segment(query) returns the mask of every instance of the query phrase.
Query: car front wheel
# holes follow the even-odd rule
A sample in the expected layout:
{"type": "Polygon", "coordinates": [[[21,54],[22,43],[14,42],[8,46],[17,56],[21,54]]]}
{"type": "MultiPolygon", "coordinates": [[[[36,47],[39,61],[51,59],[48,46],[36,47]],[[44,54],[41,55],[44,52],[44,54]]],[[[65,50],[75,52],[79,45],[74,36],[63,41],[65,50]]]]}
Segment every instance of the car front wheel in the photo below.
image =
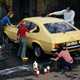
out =
{"type": "Polygon", "coordinates": [[[42,53],[42,50],[40,46],[36,45],[34,45],[33,48],[34,53],[36,57],[40,57],[42,53]]]}

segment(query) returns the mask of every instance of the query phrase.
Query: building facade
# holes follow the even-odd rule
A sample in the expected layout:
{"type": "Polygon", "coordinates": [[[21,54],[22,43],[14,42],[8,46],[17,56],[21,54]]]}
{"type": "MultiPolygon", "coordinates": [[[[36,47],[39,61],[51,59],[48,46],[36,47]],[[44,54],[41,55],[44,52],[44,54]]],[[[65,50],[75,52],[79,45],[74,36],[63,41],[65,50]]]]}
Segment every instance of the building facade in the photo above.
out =
{"type": "Polygon", "coordinates": [[[73,7],[71,8],[74,9],[76,13],[76,20],[79,19],[80,9],[80,5],[79,7],[80,3],[79,5],[79,0],[0,0],[0,5],[3,1],[4,2],[8,5],[10,10],[13,10],[17,17],[17,19],[20,19],[24,17],[35,16],[40,16],[45,15],[51,12],[64,9],[65,7],[69,6],[73,7]]]}

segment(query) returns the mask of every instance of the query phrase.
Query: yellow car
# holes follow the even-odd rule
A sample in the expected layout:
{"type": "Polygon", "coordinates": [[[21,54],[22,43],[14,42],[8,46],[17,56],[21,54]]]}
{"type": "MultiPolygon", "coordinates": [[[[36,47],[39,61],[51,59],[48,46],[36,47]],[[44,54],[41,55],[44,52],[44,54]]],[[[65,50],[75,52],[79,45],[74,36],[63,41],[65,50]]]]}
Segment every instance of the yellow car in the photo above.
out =
{"type": "MultiPolygon", "coordinates": [[[[34,49],[35,56],[36,55],[38,58],[41,54],[43,50],[45,54],[53,54],[59,46],[57,45],[64,43],[65,43],[68,48],[68,49],[72,50],[79,49],[80,47],[80,30],[75,27],[72,25],[66,22],[62,19],[51,17],[33,17],[29,18],[24,18],[22,21],[26,22],[25,28],[26,27],[31,31],[26,36],[28,40],[29,45],[33,47],[32,48],[34,49]]],[[[9,26],[5,27],[4,32],[10,40],[14,41],[14,43],[17,39],[17,34],[18,28],[20,24],[19,22],[18,27],[14,26],[9,26]]]]}

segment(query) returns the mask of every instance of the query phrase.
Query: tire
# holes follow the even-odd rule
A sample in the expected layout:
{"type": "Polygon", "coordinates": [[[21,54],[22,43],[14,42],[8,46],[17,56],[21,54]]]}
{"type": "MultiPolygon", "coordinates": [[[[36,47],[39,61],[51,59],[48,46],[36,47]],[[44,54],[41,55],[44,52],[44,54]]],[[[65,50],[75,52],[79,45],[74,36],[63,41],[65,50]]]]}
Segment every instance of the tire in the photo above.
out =
{"type": "MultiPolygon", "coordinates": [[[[6,34],[4,34],[4,39],[3,44],[3,48],[5,51],[5,53],[6,51],[8,55],[12,55],[12,53],[16,53],[17,53],[18,45],[19,44],[16,44],[10,40],[6,34]]],[[[13,54],[15,55],[17,54],[13,54]]]]}
{"type": "Polygon", "coordinates": [[[9,46],[9,41],[8,37],[4,34],[3,39],[4,48],[8,48],[9,47],[8,44],[9,46]]]}
{"type": "Polygon", "coordinates": [[[42,50],[40,46],[36,44],[34,45],[33,46],[34,55],[39,58],[40,57],[41,57],[43,51],[42,50]]]}
{"type": "Polygon", "coordinates": [[[5,33],[4,35],[3,44],[4,45],[3,48],[5,48],[7,50],[11,50],[12,46],[13,48],[13,43],[12,42],[5,33]]]}

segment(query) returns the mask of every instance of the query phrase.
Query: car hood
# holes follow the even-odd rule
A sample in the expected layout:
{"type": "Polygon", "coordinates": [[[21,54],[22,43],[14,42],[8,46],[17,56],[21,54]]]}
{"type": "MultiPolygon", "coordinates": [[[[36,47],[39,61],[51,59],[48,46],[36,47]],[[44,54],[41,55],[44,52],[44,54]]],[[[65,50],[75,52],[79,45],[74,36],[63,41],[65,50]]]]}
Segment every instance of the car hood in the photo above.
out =
{"type": "Polygon", "coordinates": [[[60,33],[52,34],[52,42],[57,43],[70,42],[80,40],[80,31],[79,30],[77,31],[64,32],[60,33]]]}

